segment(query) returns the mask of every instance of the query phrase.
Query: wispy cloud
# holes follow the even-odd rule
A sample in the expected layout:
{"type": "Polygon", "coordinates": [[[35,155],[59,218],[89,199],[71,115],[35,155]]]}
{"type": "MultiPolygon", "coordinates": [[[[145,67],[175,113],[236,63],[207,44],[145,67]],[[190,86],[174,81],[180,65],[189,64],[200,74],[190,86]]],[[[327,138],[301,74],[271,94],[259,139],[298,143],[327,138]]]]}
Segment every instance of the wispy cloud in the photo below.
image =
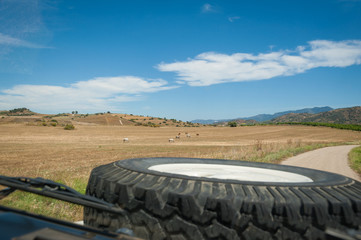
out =
{"type": "Polygon", "coordinates": [[[207,3],[203,5],[201,9],[203,13],[212,12],[216,11],[215,10],[215,7],[212,5],[208,3],[207,3]]]}
{"type": "Polygon", "coordinates": [[[160,63],[157,67],[160,71],[169,72],[175,72],[178,76],[179,82],[186,83],[191,86],[207,86],[220,83],[262,80],[280,76],[286,76],[298,74],[314,68],[323,67],[345,67],[361,63],[361,41],[355,40],[339,41],[339,42],[323,40],[310,41],[308,46],[300,46],[293,50],[288,50],[266,53],[261,53],[257,55],[246,53],[235,53],[230,55],[211,52],[202,53],[194,58],[183,62],[165,63],[160,63]]]}
{"type": "Polygon", "coordinates": [[[23,106],[43,112],[66,112],[75,109],[85,112],[89,112],[110,110],[114,111],[119,109],[119,104],[126,102],[140,100],[143,94],[167,90],[175,88],[175,86],[169,86],[165,80],[159,79],[147,79],[131,76],[122,76],[120,77],[105,77],[97,78],[86,81],[77,82],[67,87],[61,86],[39,85],[17,85],[10,89],[7,89],[0,92],[0,109],[8,109],[23,106]]]}
{"type": "Polygon", "coordinates": [[[228,17],[228,20],[231,22],[233,22],[241,18],[238,16],[231,16],[233,17],[228,17]]]}
{"type": "Polygon", "coordinates": [[[0,33],[0,45],[3,45],[15,47],[35,48],[49,48],[47,47],[36,44],[23,40],[11,37],[7,35],[0,33]]]}

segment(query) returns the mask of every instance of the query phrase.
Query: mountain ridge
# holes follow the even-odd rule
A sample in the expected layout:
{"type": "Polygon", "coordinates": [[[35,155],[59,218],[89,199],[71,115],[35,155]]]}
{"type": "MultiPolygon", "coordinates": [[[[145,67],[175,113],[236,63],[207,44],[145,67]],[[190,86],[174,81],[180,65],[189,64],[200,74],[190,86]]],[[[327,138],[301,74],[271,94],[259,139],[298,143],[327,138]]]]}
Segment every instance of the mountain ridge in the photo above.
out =
{"type": "Polygon", "coordinates": [[[273,119],[287,114],[294,113],[308,113],[313,114],[330,111],[334,110],[334,109],[328,106],[324,106],[326,107],[319,107],[307,108],[296,110],[292,110],[274,113],[275,114],[259,114],[254,116],[248,117],[243,117],[228,119],[221,119],[217,120],[209,119],[205,120],[199,119],[189,121],[193,123],[208,124],[213,124],[221,122],[225,122],[241,120],[254,120],[258,122],[260,122],[269,121],[273,119]]]}
{"type": "Polygon", "coordinates": [[[355,106],[355,107],[335,109],[330,111],[315,114],[303,113],[290,113],[271,120],[271,122],[275,123],[300,122],[306,122],[325,123],[348,124],[354,124],[361,125],[361,106],[355,106]]]}

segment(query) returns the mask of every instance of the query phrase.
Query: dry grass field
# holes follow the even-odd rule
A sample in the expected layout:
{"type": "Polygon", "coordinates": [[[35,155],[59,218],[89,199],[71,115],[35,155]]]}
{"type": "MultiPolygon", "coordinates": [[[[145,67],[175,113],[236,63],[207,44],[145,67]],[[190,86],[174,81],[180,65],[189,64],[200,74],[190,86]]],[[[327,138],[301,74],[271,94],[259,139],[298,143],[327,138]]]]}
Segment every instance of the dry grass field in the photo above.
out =
{"type": "MultiPolygon", "coordinates": [[[[42,177],[61,182],[83,192],[85,188],[90,172],[96,166],[124,159],[146,157],[180,157],[203,158],[215,158],[252,161],[263,161],[276,163],[280,160],[305,151],[331,144],[356,143],[361,143],[361,132],[334,129],[323,127],[291,126],[248,126],[232,128],[228,127],[164,127],[156,128],[140,126],[109,126],[89,124],[75,124],[75,130],[67,131],[60,127],[27,125],[23,123],[13,124],[0,124],[0,174],[11,176],[42,177]],[[167,142],[169,138],[174,138],[174,143],[167,142]],[[129,142],[122,142],[125,137],[129,138],[129,142]],[[175,136],[180,133],[180,139],[175,139],[175,136]],[[186,132],[190,134],[190,138],[186,138],[186,132]]],[[[55,216],[69,220],[78,220],[82,218],[81,208],[68,204],[64,204],[25,194],[15,194],[3,200],[0,204],[13,206],[39,213],[55,216]]]]}

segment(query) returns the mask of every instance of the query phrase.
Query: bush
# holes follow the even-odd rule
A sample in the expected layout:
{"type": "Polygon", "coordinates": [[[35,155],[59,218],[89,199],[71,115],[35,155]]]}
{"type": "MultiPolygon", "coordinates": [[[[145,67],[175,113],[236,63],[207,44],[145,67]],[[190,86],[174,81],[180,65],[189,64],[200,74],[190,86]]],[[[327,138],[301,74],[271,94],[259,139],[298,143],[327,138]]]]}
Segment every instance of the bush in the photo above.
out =
{"type": "Polygon", "coordinates": [[[64,130],[74,130],[75,129],[74,125],[70,124],[67,124],[64,128],[64,130]]]}
{"type": "Polygon", "coordinates": [[[228,122],[228,126],[233,127],[237,127],[237,123],[235,122],[228,122]]]}
{"type": "Polygon", "coordinates": [[[10,113],[15,113],[27,111],[31,111],[29,109],[25,108],[16,108],[12,110],[9,110],[10,113]]]}

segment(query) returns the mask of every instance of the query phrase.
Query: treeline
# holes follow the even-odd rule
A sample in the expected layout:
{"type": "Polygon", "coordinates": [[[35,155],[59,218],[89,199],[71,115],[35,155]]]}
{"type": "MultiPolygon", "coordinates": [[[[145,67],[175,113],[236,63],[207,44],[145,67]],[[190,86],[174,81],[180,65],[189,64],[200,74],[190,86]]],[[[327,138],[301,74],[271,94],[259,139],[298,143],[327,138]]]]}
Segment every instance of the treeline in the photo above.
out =
{"type": "Polygon", "coordinates": [[[0,112],[0,115],[15,116],[30,116],[35,114],[28,109],[26,108],[16,108],[8,111],[4,111],[0,112]]]}
{"type": "Polygon", "coordinates": [[[346,124],[328,123],[310,122],[286,122],[284,123],[276,123],[277,125],[281,125],[285,124],[290,125],[298,125],[315,126],[322,126],[329,127],[333,128],[350,130],[357,131],[361,131],[361,125],[350,124],[346,124]]]}
{"type": "Polygon", "coordinates": [[[9,110],[10,113],[17,113],[27,111],[31,111],[29,109],[25,108],[16,108],[12,110],[9,110]]]}

